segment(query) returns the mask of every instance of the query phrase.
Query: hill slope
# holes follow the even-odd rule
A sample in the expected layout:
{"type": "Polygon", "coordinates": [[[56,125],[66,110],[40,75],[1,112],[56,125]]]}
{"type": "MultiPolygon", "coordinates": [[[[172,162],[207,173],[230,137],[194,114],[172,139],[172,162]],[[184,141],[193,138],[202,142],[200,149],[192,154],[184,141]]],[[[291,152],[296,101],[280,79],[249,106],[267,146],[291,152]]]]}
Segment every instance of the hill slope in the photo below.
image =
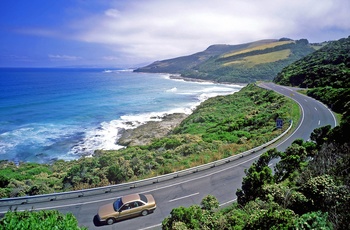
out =
{"type": "Polygon", "coordinates": [[[330,43],[322,48],[286,67],[278,74],[274,80],[277,83],[285,85],[313,88],[312,90],[308,90],[308,95],[322,101],[332,108],[335,112],[343,113],[345,110],[345,106],[350,100],[350,35],[348,38],[344,38],[330,43]]]}
{"type": "Polygon", "coordinates": [[[293,62],[309,54],[315,50],[306,39],[295,41],[288,39],[271,39],[236,45],[213,45],[209,47],[204,51],[187,56],[180,57],[161,61],[157,61],[147,66],[135,70],[135,72],[144,72],[167,73],[181,74],[183,77],[192,78],[222,82],[239,82],[244,83],[253,82],[257,80],[272,80],[275,75],[284,67],[293,62]]]}

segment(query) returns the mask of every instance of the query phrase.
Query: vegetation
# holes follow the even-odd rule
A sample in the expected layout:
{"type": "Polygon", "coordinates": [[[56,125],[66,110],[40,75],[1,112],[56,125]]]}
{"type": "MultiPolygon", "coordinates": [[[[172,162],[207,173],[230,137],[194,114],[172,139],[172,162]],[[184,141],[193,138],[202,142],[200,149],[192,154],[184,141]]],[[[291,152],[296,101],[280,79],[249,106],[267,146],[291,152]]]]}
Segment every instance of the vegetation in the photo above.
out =
{"type": "Polygon", "coordinates": [[[172,172],[199,165],[233,155],[260,145],[276,137],[289,126],[289,122],[291,118],[297,123],[299,116],[298,106],[290,100],[274,92],[263,89],[251,84],[234,94],[209,99],[203,103],[174,130],[172,134],[160,139],[154,139],[150,145],[129,147],[116,151],[96,151],[93,158],[82,158],[72,161],[57,161],[52,164],[22,163],[18,166],[11,162],[5,161],[0,162],[0,197],[12,197],[82,189],[121,183],[142,178],[150,177],[172,172]],[[276,118],[285,120],[283,130],[276,129],[276,118]]]}
{"type": "Polygon", "coordinates": [[[348,229],[350,216],[350,178],[349,174],[350,168],[350,139],[344,141],[343,137],[344,133],[349,134],[349,109],[346,115],[347,123],[344,119],[339,127],[332,129],[328,125],[314,130],[311,136],[311,142],[305,142],[300,139],[295,140],[290,147],[283,152],[279,152],[275,149],[271,149],[264,153],[249,169],[245,171],[246,175],[243,179],[242,188],[237,190],[236,194],[238,198],[237,202],[226,208],[217,211],[218,203],[212,195],[203,199],[201,206],[195,205],[188,207],[179,207],[172,210],[170,216],[164,219],[162,223],[162,229],[348,229]],[[274,168],[274,174],[268,164],[275,158],[281,158],[274,168]]]}
{"type": "Polygon", "coordinates": [[[245,171],[246,175],[243,179],[242,187],[236,191],[237,203],[220,210],[207,212],[208,205],[202,206],[193,205],[187,208],[181,207],[173,209],[170,216],[165,219],[162,224],[164,229],[349,229],[350,211],[350,114],[349,85],[349,52],[350,36],[349,38],[330,43],[318,51],[286,68],[276,77],[275,81],[286,85],[316,87],[308,91],[309,94],[323,101],[342,114],[342,119],[340,125],[332,129],[330,125],[314,129],[308,142],[297,138],[283,153],[271,148],[265,153],[245,171]],[[279,157],[279,161],[274,167],[273,172],[269,165],[271,160],[279,157]]]}
{"type": "Polygon", "coordinates": [[[306,57],[299,60],[285,68],[278,74],[274,80],[277,83],[285,85],[298,86],[304,88],[308,88],[307,95],[312,97],[325,103],[336,112],[343,113],[350,99],[350,36],[330,43],[306,57]]]}
{"type": "Polygon", "coordinates": [[[286,38],[278,40],[266,40],[250,43],[233,46],[226,45],[214,46],[209,47],[207,50],[188,56],[171,59],[162,61],[158,61],[148,66],[137,69],[138,72],[163,72],[180,74],[184,77],[208,80],[219,82],[236,82],[247,83],[254,82],[258,80],[272,80],[275,75],[284,67],[305,56],[315,51],[315,45],[310,45],[306,39],[294,41],[286,38]]]}
{"type": "Polygon", "coordinates": [[[6,213],[4,217],[0,221],[0,230],[4,229],[9,230],[25,229],[28,230],[44,230],[51,229],[64,230],[68,229],[73,230],[88,229],[84,227],[79,227],[76,219],[71,213],[64,215],[56,211],[25,211],[23,212],[11,211],[6,213]]]}

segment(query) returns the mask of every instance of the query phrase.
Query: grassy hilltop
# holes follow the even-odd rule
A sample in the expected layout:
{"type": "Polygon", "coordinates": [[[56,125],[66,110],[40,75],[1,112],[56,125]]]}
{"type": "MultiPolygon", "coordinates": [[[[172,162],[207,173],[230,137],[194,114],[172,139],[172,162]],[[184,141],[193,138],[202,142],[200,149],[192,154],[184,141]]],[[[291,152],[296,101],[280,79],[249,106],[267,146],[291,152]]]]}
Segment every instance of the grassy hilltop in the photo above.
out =
{"type": "Polygon", "coordinates": [[[159,72],[180,74],[184,77],[200,79],[221,82],[250,83],[259,80],[272,80],[275,75],[284,67],[301,58],[313,52],[320,47],[311,45],[306,39],[294,40],[284,38],[279,40],[274,39],[264,40],[237,45],[213,45],[209,47],[204,51],[196,53],[191,55],[155,62],[149,65],[135,70],[137,72],[159,72]]]}

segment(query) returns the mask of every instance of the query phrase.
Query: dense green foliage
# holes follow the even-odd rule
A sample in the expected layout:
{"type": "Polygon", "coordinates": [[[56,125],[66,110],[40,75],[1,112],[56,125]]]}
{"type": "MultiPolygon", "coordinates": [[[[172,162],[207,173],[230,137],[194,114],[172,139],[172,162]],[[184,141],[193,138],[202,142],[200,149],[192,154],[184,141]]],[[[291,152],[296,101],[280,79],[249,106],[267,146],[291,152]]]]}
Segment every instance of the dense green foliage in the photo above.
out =
{"type": "Polygon", "coordinates": [[[46,230],[50,229],[65,230],[70,229],[68,230],[73,230],[88,229],[84,227],[79,227],[76,219],[71,213],[64,215],[56,211],[25,211],[23,212],[11,211],[6,213],[4,217],[0,221],[0,229],[13,230],[21,229],[32,230],[46,230]]]}
{"type": "Polygon", "coordinates": [[[264,229],[268,230],[273,229],[277,230],[282,229],[324,229],[322,230],[334,229],[329,221],[327,213],[317,212],[308,212],[302,215],[295,214],[292,210],[283,208],[278,204],[272,201],[264,201],[257,199],[246,204],[244,208],[236,203],[235,203],[229,207],[215,211],[208,210],[207,207],[203,206],[203,201],[208,198],[206,196],[202,202],[202,206],[196,205],[192,205],[189,207],[179,207],[172,210],[169,217],[165,218],[162,223],[162,229],[167,230],[182,230],[193,229],[197,230],[206,229],[233,229],[238,230],[242,229],[249,230],[264,229]]]}
{"type": "Polygon", "coordinates": [[[148,66],[137,69],[137,72],[161,72],[181,74],[183,77],[223,82],[236,82],[245,83],[254,82],[257,80],[272,80],[275,75],[284,67],[305,56],[316,50],[310,45],[306,39],[297,40],[293,42],[289,39],[280,39],[279,41],[275,40],[266,40],[250,43],[233,46],[228,45],[212,46],[206,50],[192,55],[156,62],[148,66]],[[246,64],[250,57],[255,59],[248,65],[246,64]],[[280,53],[277,52],[284,52],[285,54],[279,57],[275,57],[280,53]],[[277,44],[274,46],[263,47],[267,44],[277,44]],[[226,56],[230,53],[237,51],[237,54],[226,56]],[[288,43],[277,43],[281,41],[291,41],[288,43]],[[253,50],[252,47],[260,47],[253,50]]]}
{"type": "Polygon", "coordinates": [[[341,113],[345,111],[346,102],[350,101],[350,36],[330,43],[320,49],[284,68],[276,77],[274,81],[279,84],[311,88],[307,93],[310,96],[322,101],[335,111],[341,113]]]}
{"type": "Polygon", "coordinates": [[[13,162],[4,161],[0,163],[0,197],[12,197],[82,189],[121,183],[124,182],[168,173],[199,165],[233,155],[260,145],[276,137],[289,126],[289,121],[292,117],[296,124],[299,115],[298,107],[291,100],[271,91],[265,90],[252,84],[233,94],[209,99],[203,103],[175,129],[172,134],[160,139],[154,139],[150,145],[128,147],[117,151],[96,151],[93,158],[84,157],[73,161],[64,161],[60,160],[50,164],[21,163],[18,167],[13,162]],[[276,118],[281,118],[285,120],[283,130],[276,129],[276,118]]]}
{"type": "Polygon", "coordinates": [[[350,217],[350,178],[349,174],[350,166],[350,142],[337,141],[338,135],[342,135],[342,129],[347,128],[343,122],[340,127],[333,129],[325,127],[315,130],[312,135],[312,142],[308,142],[298,139],[284,152],[279,152],[275,149],[271,149],[266,152],[248,169],[242,183],[242,189],[237,190],[238,202],[227,208],[216,211],[217,205],[209,204],[208,199],[213,204],[213,196],[205,197],[202,202],[202,208],[196,204],[189,207],[179,207],[172,210],[170,216],[165,219],[162,224],[163,229],[348,229],[350,217]],[[274,158],[281,158],[274,168],[274,174],[269,165],[274,158]],[[209,212],[211,206],[213,210],[209,212]]]}

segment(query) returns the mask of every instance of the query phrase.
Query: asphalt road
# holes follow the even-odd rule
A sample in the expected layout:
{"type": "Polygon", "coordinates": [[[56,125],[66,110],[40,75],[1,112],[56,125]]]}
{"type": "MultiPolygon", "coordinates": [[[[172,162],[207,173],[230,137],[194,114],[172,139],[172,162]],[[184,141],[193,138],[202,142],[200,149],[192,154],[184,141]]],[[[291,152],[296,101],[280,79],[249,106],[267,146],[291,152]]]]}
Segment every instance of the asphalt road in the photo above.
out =
{"type": "MultiPolygon", "coordinates": [[[[56,209],[63,213],[72,212],[78,220],[80,226],[85,226],[91,229],[99,229],[103,230],[108,229],[160,229],[162,220],[169,215],[172,209],[176,207],[183,206],[187,207],[193,204],[199,204],[206,195],[211,194],[217,198],[222,206],[229,205],[236,199],[235,191],[241,187],[242,179],[245,175],[243,170],[247,168],[266,150],[241,158],[233,162],[204,171],[168,181],[115,193],[110,193],[87,197],[82,197],[73,199],[21,205],[12,208],[17,208],[17,210],[24,210],[33,209],[37,210],[48,209],[56,209]],[[157,204],[157,208],[154,213],[143,217],[139,217],[119,222],[112,225],[104,225],[98,222],[95,217],[98,207],[104,204],[114,201],[116,197],[135,192],[148,193],[152,193],[156,200],[157,204]]],[[[329,124],[334,127],[336,123],[334,116],[328,108],[319,102],[306,96],[297,93],[295,88],[284,87],[269,83],[262,83],[260,86],[277,92],[292,98],[299,103],[303,113],[302,117],[295,131],[272,146],[282,151],[290,145],[295,139],[300,138],[308,141],[312,131],[316,128],[329,124]]],[[[7,211],[8,207],[0,207],[0,214],[7,211]]]]}

